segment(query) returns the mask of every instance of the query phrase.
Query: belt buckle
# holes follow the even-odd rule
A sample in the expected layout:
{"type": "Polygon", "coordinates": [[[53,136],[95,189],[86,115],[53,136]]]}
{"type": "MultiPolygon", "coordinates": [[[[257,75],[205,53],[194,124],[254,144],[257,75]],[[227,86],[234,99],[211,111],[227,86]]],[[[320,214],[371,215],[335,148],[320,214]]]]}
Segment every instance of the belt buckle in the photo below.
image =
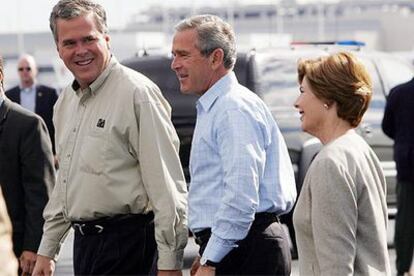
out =
{"type": "Polygon", "coordinates": [[[83,231],[83,227],[86,225],[84,224],[75,223],[74,226],[77,227],[82,236],[84,236],[85,235],[83,231]]]}
{"type": "Polygon", "coordinates": [[[96,233],[100,234],[104,229],[105,228],[101,225],[94,225],[94,227],[98,229],[98,232],[96,233]]]}
{"type": "MultiPolygon", "coordinates": [[[[87,225],[84,223],[82,224],[76,223],[75,222],[74,226],[77,227],[82,236],[85,236],[85,231],[84,233],[83,228],[87,225]]],[[[103,232],[104,228],[102,225],[94,225],[94,226],[97,230],[97,234],[99,234],[103,232]]]]}

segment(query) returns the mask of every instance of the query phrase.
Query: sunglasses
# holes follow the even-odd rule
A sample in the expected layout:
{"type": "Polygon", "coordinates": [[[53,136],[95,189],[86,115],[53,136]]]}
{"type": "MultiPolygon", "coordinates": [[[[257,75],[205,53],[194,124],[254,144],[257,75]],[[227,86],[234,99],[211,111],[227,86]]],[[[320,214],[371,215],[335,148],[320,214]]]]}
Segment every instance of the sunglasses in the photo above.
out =
{"type": "Polygon", "coordinates": [[[22,72],[21,71],[27,70],[25,71],[31,71],[31,67],[20,67],[19,66],[18,71],[22,72]]]}

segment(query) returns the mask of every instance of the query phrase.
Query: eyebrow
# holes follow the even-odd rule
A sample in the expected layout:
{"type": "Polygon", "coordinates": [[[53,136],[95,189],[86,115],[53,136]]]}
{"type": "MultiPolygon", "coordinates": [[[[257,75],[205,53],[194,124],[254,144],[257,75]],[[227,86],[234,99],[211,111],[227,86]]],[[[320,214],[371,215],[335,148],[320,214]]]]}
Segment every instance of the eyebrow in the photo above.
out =
{"type": "Polygon", "coordinates": [[[184,50],[174,50],[173,49],[172,54],[179,54],[181,55],[185,54],[189,54],[191,52],[184,50]]]}

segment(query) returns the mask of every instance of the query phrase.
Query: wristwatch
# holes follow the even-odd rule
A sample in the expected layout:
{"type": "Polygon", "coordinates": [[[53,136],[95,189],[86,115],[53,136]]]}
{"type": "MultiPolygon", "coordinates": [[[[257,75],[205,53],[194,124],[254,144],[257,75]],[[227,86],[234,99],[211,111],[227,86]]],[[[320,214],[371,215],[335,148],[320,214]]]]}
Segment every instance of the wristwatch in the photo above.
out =
{"type": "Polygon", "coordinates": [[[204,257],[201,257],[200,261],[200,265],[203,266],[208,266],[216,268],[218,264],[218,263],[208,260],[207,258],[203,256],[204,257]]]}

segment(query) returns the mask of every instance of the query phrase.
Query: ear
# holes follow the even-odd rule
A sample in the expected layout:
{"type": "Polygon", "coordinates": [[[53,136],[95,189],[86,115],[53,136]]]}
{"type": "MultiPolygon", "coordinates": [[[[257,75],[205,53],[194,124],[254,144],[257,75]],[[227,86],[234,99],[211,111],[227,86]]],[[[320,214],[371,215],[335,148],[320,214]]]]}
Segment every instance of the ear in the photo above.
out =
{"type": "Polygon", "coordinates": [[[221,48],[217,48],[211,53],[210,58],[211,65],[214,70],[218,69],[219,67],[223,65],[224,53],[224,52],[221,48]]]}
{"type": "Polygon", "coordinates": [[[105,34],[104,37],[106,44],[108,49],[110,49],[110,41],[111,39],[109,35],[107,34],[105,34]]]}

